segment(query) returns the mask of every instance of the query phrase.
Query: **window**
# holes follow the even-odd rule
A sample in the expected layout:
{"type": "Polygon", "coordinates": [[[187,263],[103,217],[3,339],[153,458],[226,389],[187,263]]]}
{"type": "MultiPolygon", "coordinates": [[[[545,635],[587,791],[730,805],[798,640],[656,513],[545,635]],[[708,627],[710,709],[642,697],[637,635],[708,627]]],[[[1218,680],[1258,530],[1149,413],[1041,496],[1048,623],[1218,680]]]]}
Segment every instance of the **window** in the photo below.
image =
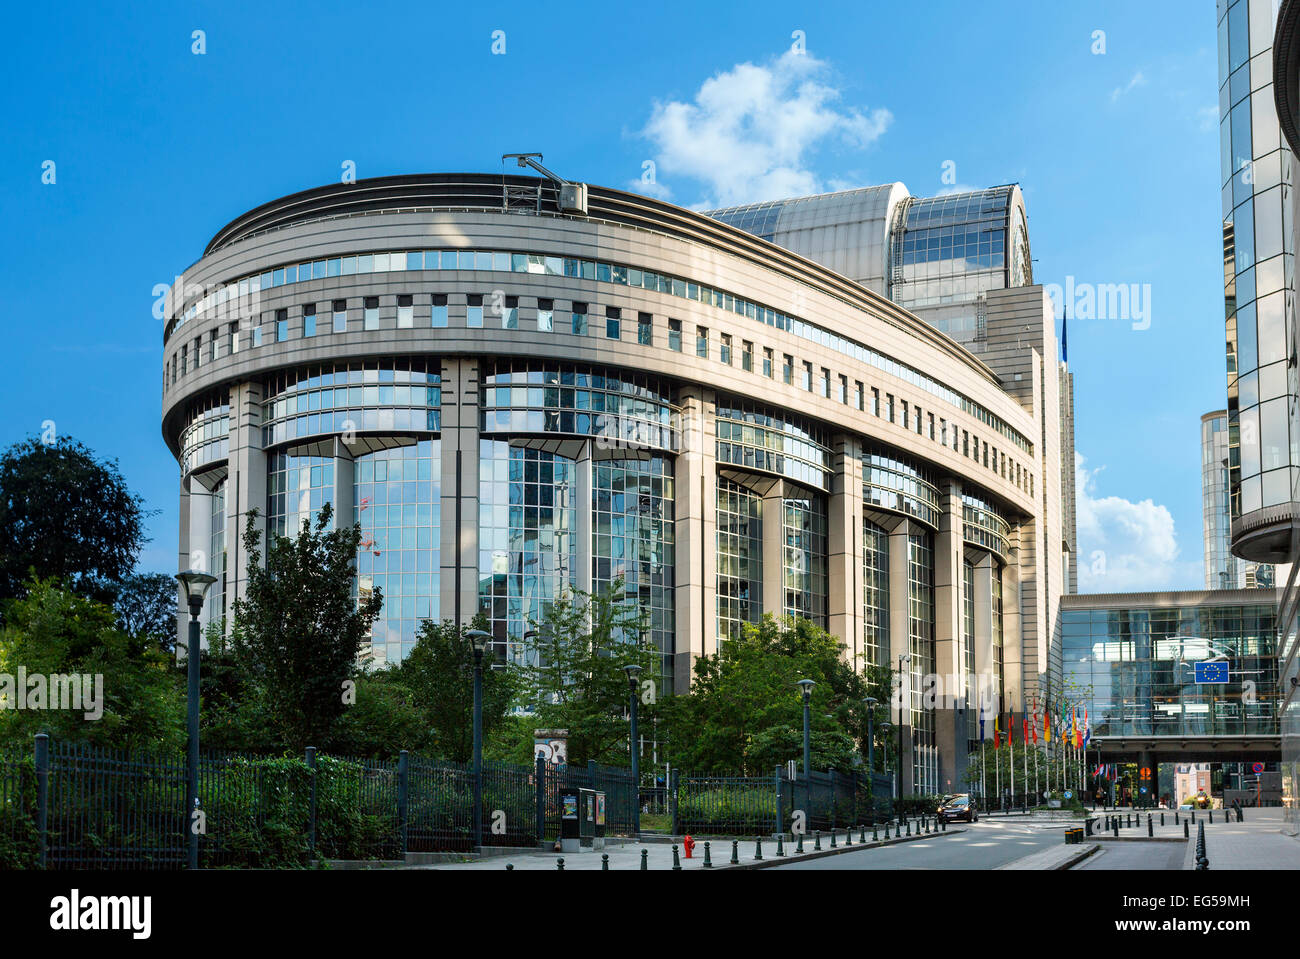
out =
{"type": "Polygon", "coordinates": [[[879,417],[881,414],[880,391],[876,388],[872,388],[872,402],[871,411],[873,415],[879,417]]]}
{"type": "Polygon", "coordinates": [[[379,304],[378,297],[364,297],[363,329],[367,331],[379,330],[379,304]]]}
{"type": "Polygon", "coordinates": [[[904,429],[910,429],[909,409],[909,405],[907,401],[901,401],[902,425],[904,429]]]}
{"type": "Polygon", "coordinates": [[[409,329],[413,328],[413,300],[411,295],[399,295],[397,302],[397,328],[409,329]]]}
{"type": "Polygon", "coordinates": [[[747,372],[751,372],[753,367],[753,343],[749,341],[742,341],[741,362],[741,369],[747,372]]]}
{"type": "Polygon", "coordinates": [[[238,352],[240,347],[239,340],[239,332],[237,323],[231,323],[228,328],[228,354],[233,354],[238,352]]]}
{"type": "Polygon", "coordinates": [[[588,330],[587,317],[587,311],[588,307],[586,303],[574,302],[572,305],[572,323],[571,330],[574,335],[586,336],[588,330]]]}
{"type": "Polygon", "coordinates": [[[215,361],[218,357],[218,345],[219,329],[215,328],[210,332],[209,339],[209,361],[215,361]]]}
{"type": "Polygon", "coordinates": [[[762,375],[767,378],[772,378],[774,374],[774,353],[772,349],[764,348],[763,355],[762,375]]]}
{"type": "Polygon", "coordinates": [[[448,315],[447,296],[444,294],[434,294],[432,298],[431,311],[431,326],[434,328],[446,328],[448,325],[448,315]]]}
{"type": "Polygon", "coordinates": [[[472,294],[467,296],[467,308],[466,317],[467,327],[474,328],[481,328],[483,325],[483,318],[482,295],[472,294]]]}
{"type": "Polygon", "coordinates": [[[261,346],[262,336],[262,329],[260,325],[253,327],[251,331],[251,346],[256,348],[261,346]]]}
{"type": "Polygon", "coordinates": [[[542,332],[551,332],[553,328],[553,300],[546,298],[539,298],[538,302],[537,317],[537,329],[542,332]]]}
{"type": "Polygon", "coordinates": [[[946,419],[940,417],[940,445],[947,447],[947,424],[946,419]]]}
{"type": "Polygon", "coordinates": [[[720,361],[727,365],[732,365],[732,337],[728,334],[720,334],[720,361]]]}
{"type": "Polygon", "coordinates": [[[933,441],[936,437],[935,428],[935,417],[933,413],[927,413],[928,431],[929,439],[933,441]]]}
{"type": "Polygon", "coordinates": [[[855,381],[855,405],[857,410],[861,411],[865,411],[865,393],[864,384],[860,381],[855,381]]]}
{"type": "Polygon", "coordinates": [[[962,447],[961,451],[963,456],[969,456],[969,435],[967,430],[961,430],[962,442],[962,447]]]}
{"type": "Polygon", "coordinates": [[[708,358],[709,354],[709,332],[708,328],[697,326],[696,341],[696,356],[702,358],[708,358]]]}
{"type": "Polygon", "coordinates": [[[652,345],[653,338],[652,315],[641,311],[638,315],[638,343],[642,345],[652,345]]]}
{"type": "Polygon", "coordinates": [[[182,345],[180,355],[180,374],[183,378],[188,369],[188,345],[182,345]]]}
{"type": "MultiPolygon", "coordinates": [[[[501,328],[511,330],[518,329],[518,296],[505,296],[503,305],[496,305],[501,315],[501,328]]],[[[500,301],[494,298],[494,304],[500,304],[500,301]]]]}
{"type": "Polygon", "coordinates": [[[332,304],[332,331],[335,333],[341,333],[346,332],[347,326],[346,300],[334,300],[332,304]]]}
{"type": "Polygon", "coordinates": [[[782,374],[783,382],[787,385],[793,385],[793,368],[794,360],[792,356],[788,354],[783,354],[783,365],[782,374]]]}
{"type": "Polygon", "coordinates": [[[894,396],[891,394],[886,394],[886,417],[888,421],[892,423],[895,422],[895,411],[894,396]]]}
{"type": "Polygon", "coordinates": [[[828,368],[821,368],[818,380],[819,386],[818,392],[825,398],[830,398],[831,374],[828,368]]]}
{"type": "Polygon", "coordinates": [[[614,307],[607,307],[606,312],[606,338],[616,340],[620,339],[621,327],[621,309],[614,307]]]}
{"type": "Polygon", "coordinates": [[[682,352],[682,337],[681,320],[671,319],[668,320],[668,343],[670,350],[677,352],[682,352]]]}
{"type": "Polygon", "coordinates": [[[276,338],[277,342],[282,342],[288,340],[288,330],[287,309],[281,309],[276,311],[276,338]]]}
{"type": "Polygon", "coordinates": [[[846,376],[841,375],[839,378],[839,401],[843,404],[847,405],[849,401],[848,396],[848,380],[846,376]]]}
{"type": "Polygon", "coordinates": [[[316,336],[316,308],[314,304],[308,304],[303,306],[304,337],[316,336]]]}
{"type": "Polygon", "coordinates": [[[812,392],[813,388],[813,365],[806,361],[802,363],[803,368],[802,375],[802,386],[804,390],[812,392]]]}

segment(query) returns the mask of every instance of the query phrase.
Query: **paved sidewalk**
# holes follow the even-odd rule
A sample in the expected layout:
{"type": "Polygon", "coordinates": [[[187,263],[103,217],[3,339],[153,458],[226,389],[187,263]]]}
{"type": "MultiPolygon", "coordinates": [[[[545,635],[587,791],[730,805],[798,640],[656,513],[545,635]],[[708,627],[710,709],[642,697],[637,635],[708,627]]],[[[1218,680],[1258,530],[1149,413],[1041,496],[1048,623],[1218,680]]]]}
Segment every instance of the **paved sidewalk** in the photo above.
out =
{"type": "Polygon", "coordinates": [[[1091,856],[1101,847],[1095,843],[1080,845],[1054,846],[996,867],[999,870],[1020,870],[1039,871],[1064,870],[1072,868],[1077,864],[1091,856]]]}
{"type": "MultiPolygon", "coordinates": [[[[1216,813],[1216,824],[1205,826],[1206,853],[1210,871],[1237,870],[1300,870],[1300,840],[1281,832],[1283,817],[1281,808],[1245,809],[1245,823],[1221,823],[1216,813]]],[[[1182,868],[1190,870],[1195,868],[1195,842],[1197,829],[1193,826],[1182,868]]]]}
{"type": "MultiPolygon", "coordinates": [[[[517,854],[486,857],[478,860],[407,867],[417,869],[504,871],[510,866],[515,870],[558,870],[557,860],[564,859],[564,870],[597,871],[603,868],[602,855],[608,855],[608,870],[640,870],[642,852],[646,852],[646,869],[651,870],[671,870],[674,864],[672,844],[663,842],[609,844],[602,852],[586,851],[563,854],[546,851],[522,851],[517,854]]],[[[769,837],[764,837],[761,844],[762,860],[756,859],[756,839],[737,840],[738,864],[731,864],[732,841],[728,839],[708,839],[713,869],[750,869],[900,843],[939,839],[964,832],[960,827],[949,826],[946,832],[916,833],[909,837],[885,840],[882,826],[879,842],[871,842],[871,829],[866,830],[867,844],[860,843],[861,831],[854,829],[852,846],[845,844],[845,829],[836,830],[836,848],[831,848],[829,831],[821,835],[821,851],[816,850],[814,837],[804,837],[804,855],[797,854],[797,842],[783,841],[782,857],[777,857],[777,843],[769,837]]],[[[677,845],[678,861],[683,871],[704,869],[705,841],[701,840],[695,846],[693,859],[686,859],[683,846],[677,845]]]]}

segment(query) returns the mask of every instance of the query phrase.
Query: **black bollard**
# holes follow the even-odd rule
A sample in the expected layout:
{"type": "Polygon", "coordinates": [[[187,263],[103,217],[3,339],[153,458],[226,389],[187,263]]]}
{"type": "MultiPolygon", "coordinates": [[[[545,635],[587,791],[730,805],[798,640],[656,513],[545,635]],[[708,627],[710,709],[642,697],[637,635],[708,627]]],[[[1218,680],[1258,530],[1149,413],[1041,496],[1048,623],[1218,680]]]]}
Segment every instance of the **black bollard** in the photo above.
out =
{"type": "Polygon", "coordinates": [[[557,859],[556,867],[557,865],[557,871],[564,871],[564,861],[563,856],[557,859]]]}
{"type": "Polygon", "coordinates": [[[830,848],[837,848],[837,842],[836,831],[833,827],[830,832],[830,842],[829,844],[830,848]]]}
{"type": "Polygon", "coordinates": [[[704,844],[704,857],[702,867],[706,869],[712,868],[710,842],[706,841],[704,844]]]}
{"type": "Polygon", "coordinates": [[[873,823],[873,831],[872,842],[879,842],[878,824],[873,823]]]}
{"type": "Polygon", "coordinates": [[[681,870],[681,867],[678,847],[675,843],[672,847],[673,870],[681,870]]]}
{"type": "Polygon", "coordinates": [[[511,871],[514,869],[514,865],[511,863],[507,863],[506,868],[507,871],[511,871]]]}
{"type": "Polygon", "coordinates": [[[730,864],[739,864],[738,851],[738,840],[732,840],[732,852],[730,862],[730,864]]]}
{"type": "Polygon", "coordinates": [[[602,853],[602,865],[601,867],[602,871],[609,871],[609,858],[608,854],[602,853]]]}
{"type": "Polygon", "coordinates": [[[1182,823],[1184,832],[1184,839],[1190,839],[1189,826],[1189,822],[1185,819],[1182,823]]]}
{"type": "Polygon", "coordinates": [[[1160,820],[1162,827],[1165,826],[1165,813],[1161,812],[1160,816],[1160,820]]]}
{"type": "Polygon", "coordinates": [[[1209,812],[1209,823],[1213,825],[1214,819],[1213,809],[1211,808],[1209,812]]]}
{"type": "Polygon", "coordinates": [[[1148,836],[1153,838],[1153,818],[1149,813],[1148,818],[1148,836]]]}
{"type": "Polygon", "coordinates": [[[819,851],[822,849],[820,835],[820,830],[815,831],[815,836],[814,851],[819,851]]]}
{"type": "Polygon", "coordinates": [[[940,820],[940,824],[942,831],[946,833],[947,823],[946,818],[940,820]]]}
{"type": "Polygon", "coordinates": [[[1112,821],[1112,830],[1114,839],[1119,837],[1119,819],[1117,818],[1112,821]]]}
{"type": "Polygon", "coordinates": [[[906,834],[909,838],[912,834],[911,829],[911,821],[910,819],[907,821],[906,834]]]}
{"type": "Polygon", "coordinates": [[[797,839],[797,844],[796,853],[800,855],[804,853],[804,837],[802,832],[799,832],[797,839]]]}
{"type": "Polygon", "coordinates": [[[640,871],[648,871],[648,850],[642,848],[640,859],[640,871]]]}
{"type": "Polygon", "coordinates": [[[863,824],[860,829],[860,843],[864,844],[867,842],[865,834],[865,824],[863,824]]]}
{"type": "Polygon", "coordinates": [[[853,846],[852,833],[852,827],[849,827],[846,831],[846,837],[845,846],[853,846]]]}
{"type": "Polygon", "coordinates": [[[756,840],[756,845],[754,857],[754,860],[759,861],[763,860],[762,849],[762,841],[760,836],[756,840]]]}
{"type": "Polygon", "coordinates": [[[778,833],[777,838],[776,857],[785,857],[785,853],[783,845],[783,833],[778,833]]]}

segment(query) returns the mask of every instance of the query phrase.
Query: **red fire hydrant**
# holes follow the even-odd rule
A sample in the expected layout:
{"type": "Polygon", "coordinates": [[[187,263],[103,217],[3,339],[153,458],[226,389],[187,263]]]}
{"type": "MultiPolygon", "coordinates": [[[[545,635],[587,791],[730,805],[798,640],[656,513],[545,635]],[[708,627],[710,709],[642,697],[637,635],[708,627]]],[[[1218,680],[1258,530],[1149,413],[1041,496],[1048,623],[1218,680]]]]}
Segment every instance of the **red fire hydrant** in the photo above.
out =
{"type": "Polygon", "coordinates": [[[693,858],[692,853],[696,843],[690,835],[686,835],[684,838],[683,846],[685,853],[685,858],[689,859],[693,858]]]}

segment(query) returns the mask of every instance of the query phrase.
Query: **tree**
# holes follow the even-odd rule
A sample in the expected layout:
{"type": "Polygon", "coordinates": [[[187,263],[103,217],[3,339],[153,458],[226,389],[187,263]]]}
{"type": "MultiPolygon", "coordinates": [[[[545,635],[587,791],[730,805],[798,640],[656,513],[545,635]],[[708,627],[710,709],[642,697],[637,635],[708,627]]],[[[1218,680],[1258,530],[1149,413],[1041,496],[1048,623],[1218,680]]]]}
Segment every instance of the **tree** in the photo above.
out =
{"type": "Polygon", "coordinates": [[[26,709],[0,708],[0,741],[22,740],[27,746],[35,732],[46,731],[56,740],[161,752],[180,747],[183,742],[183,698],[170,661],[159,649],[141,650],[118,628],[112,608],[77,595],[53,579],[31,581],[24,585],[24,597],[10,602],[4,627],[0,629],[0,695],[7,699],[23,696],[26,709]],[[80,686],[81,706],[74,709],[71,691],[80,686]],[[45,692],[38,709],[33,696],[42,687],[45,692]],[[61,688],[70,690],[66,700],[54,690],[61,688]],[[64,681],[77,676],[75,685],[64,681]]]}
{"type": "Polygon", "coordinates": [[[330,530],[332,507],[326,503],[313,526],[306,518],[296,538],[270,536],[263,566],[261,535],[256,526],[257,510],[250,511],[243,538],[247,558],[246,595],[234,602],[233,646],[265,697],[265,704],[284,745],[296,751],[308,745],[327,746],[359,673],[358,655],[383,604],[381,590],[357,600],[353,598],[354,562],[361,539],[360,525],[330,530]]]}
{"type": "Polygon", "coordinates": [[[141,647],[151,646],[174,653],[177,633],[178,585],[175,576],[165,573],[127,575],[114,589],[114,606],[117,612],[119,628],[141,647]]]}
{"type": "MultiPolygon", "coordinates": [[[[466,763],[472,759],[473,728],[472,723],[474,658],[472,642],[466,634],[470,629],[485,629],[487,623],[481,613],[465,628],[449,620],[438,623],[426,620],[421,625],[415,646],[395,669],[395,679],[411,692],[415,705],[427,728],[431,747],[440,757],[466,763]]],[[[483,657],[483,685],[482,718],[484,739],[500,726],[511,704],[515,683],[510,670],[494,668],[490,649],[483,657]]]]}
{"type": "Polygon", "coordinates": [[[21,596],[23,583],[33,574],[39,579],[57,577],[74,592],[105,599],[101,584],[119,582],[131,572],[145,538],[141,498],[130,492],[114,461],[99,461],[84,444],[65,436],[49,446],[34,436],[10,446],[0,457],[0,599],[21,596]]]}
{"type": "MultiPolygon", "coordinates": [[[[813,768],[850,770],[860,765],[867,756],[867,710],[864,700],[870,695],[882,703],[890,702],[890,670],[870,665],[861,673],[846,659],[841,641],[806,618],[778,620],[768,614],[757,624],[747,624],[741,636],[725,641],[718,653],[696,659],[693,688],[665,704],[664,717],[674,763],[692,771],[761,774],[802,755],[802,696],[795,684],[800,679],[814,680],[810,712],[810,735],[813,768]]],[[[877,756],[882,747],[876,722],[877,756]]]]}
{"type": "MultiPolygon", "coordinates": [[[[550,606],[541,622],[531,624],[538,635],[533,662],[519,668],[521,702],[533,710],[539,727],[569,729],[567,749],[569,764],[584,764],[590,760],[621,764],[629,763],[627,710],[629,689],[625,665],[637,665],[643,669],[643,678],[652,681],[658,676],[660,656],[647,642],[643,616],[637,607],[625,601],[620,581],[605,590],[594,594],[575,590],[565,593],[550,606]]],[[[652,708],[642,710],[641,717],[649,721],[652,708]]]]}

